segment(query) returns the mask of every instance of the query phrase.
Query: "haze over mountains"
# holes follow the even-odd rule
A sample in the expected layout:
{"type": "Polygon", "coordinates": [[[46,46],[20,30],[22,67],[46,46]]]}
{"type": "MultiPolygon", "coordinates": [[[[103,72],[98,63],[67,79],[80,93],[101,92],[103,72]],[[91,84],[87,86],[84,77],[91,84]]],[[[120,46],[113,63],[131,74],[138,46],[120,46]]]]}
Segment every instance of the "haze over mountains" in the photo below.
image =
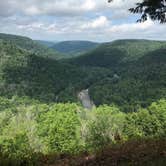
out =
{"type": "Polygon", "coordinates": [[[48,47],[51,47],[56,43],[58,42],[54,41],[56,42],[52,41],[48,41],[40,40],[36,40],[36,42],[37,42],[44,45],[48,47]]]}
{"type": "Polygon", "coordinates": [[[25,37],[14,35],[4,34],[0,33],[0,39],[1,39],[5,41],[10,42],[15,45],[16,45],[21,48],[31,52],[31,53],[40,54],[40,56],[46,56],[50,58],[60,59],[63,58],[69,58],[73,56],[77,56],[82,53],[84,53],[89,50],[95,48],[98,44],[98,43],[87,41],[70,41],[58,42],[54,41],[54,42],[49,41],[33,40],[27,37],[25,37]]]}
{"type": "Polygon", "coordinates": [[[59,53],[64,55],[65,58],[68,58],[81,55],[82,54],[93,49],[99,45],[100,44],[96,42],[86,41],[81,41],[77,40],[69,41],[54,42],[44,41],[40,41],[38,40],[37,42],[46,46],[54,50],[59,52],[59,53]]]}
{"type": "Polygon", "coordinates": [[[92,49],[93,49],[99,45],[99,43],[92,42],[88,41],[65,41],[57,43],[56,44],[52,46],[52,48],[62,53],[67,54],[74,54],[72,55],[82,54],[92,49]]]}

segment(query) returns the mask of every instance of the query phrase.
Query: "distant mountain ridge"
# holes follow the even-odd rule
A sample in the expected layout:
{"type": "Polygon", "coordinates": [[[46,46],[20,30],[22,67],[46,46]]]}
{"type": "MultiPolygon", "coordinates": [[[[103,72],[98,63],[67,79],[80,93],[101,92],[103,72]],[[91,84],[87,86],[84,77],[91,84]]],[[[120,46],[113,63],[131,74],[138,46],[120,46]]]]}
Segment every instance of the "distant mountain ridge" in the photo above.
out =
{"type": "Polygon", "coordinates": [[[124,62],[136,61],[137,60],[150,52],[160,49],[166,48],[166,42],[164,41],[157,41],[145,40],[129,39],[127,40],[118,40],[101,44],[96,48],[86,53],[81,56],[71,59],[71,62],[75,64],[86,66],[90,66],[107,67],[117,66],[124,62]]]}
{"type": "Polygon", "coordinates": [[[52,41],[39,40],[34,40],[40,44],[44,45],[48,47],[51,47],[56,43],[58,42],[54,41],[56,42],[52,41]]]}
{"type": "Polygon", "coordinates": [[[74,41],[65,41],[59,42],[52,46],[51,48],[56,50],[61,53],[66,54],[81,54],[93,49],[99,45],[99,43],[88,41],[80,41],[74,40],[76,41],[72,40],[74,41]]]}

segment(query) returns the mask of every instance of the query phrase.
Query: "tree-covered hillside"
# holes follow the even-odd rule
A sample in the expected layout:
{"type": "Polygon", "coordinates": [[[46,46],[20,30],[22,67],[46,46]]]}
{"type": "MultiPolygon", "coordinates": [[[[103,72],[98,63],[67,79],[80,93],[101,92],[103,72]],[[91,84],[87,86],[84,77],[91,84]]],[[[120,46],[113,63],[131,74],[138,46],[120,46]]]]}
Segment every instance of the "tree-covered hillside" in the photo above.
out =
{"type": "Polygon", "coordinates": [[[66,63],[62,63],[52,59],[39,56],[17,47],[17,46],[9,42],[0,41],[0,46],[0,78],[1,82],[0,87],[0,95],[5,96],[10,98],[14,95],[23,96],[30,96],[31,98],[35,98],[46,102],[50,101],[51,102],[60,101],[64,102],[65,101],[69,102],[70,101],[77,101],[77,94],[80,90],[85,88],[95,81],[99,80],[110,72],[110,71],[106,69],[95,68],[82,68],[72,65],[66,63]]]}
{"type": "Polygon", "coordinates": [[[15,45],[9,42],[1,41],[1,49],[0,53],[1,57],[0,69],[1,73],[0,95],[10,98],[14,95],[23,96],[29,96],[44,102],[79,102],[77,97],[79,92],[84,89],[89,89],[90,96],[96,105],[109,104],[114,104],[119,106],[124,112],[135,111],[140,107],[146,107],[155,101],[166,97],[166,57],[165,42],[149,41],[125,40],[127,41],[118,41],[108,44],[101,45],[97,49],[79,57],[68,60],[58,61],[49,58],[45,58],[27,51],[19,48],[15,45]]]}
{"type": "Polygon", "coordinates": [[[159,41],[139,40],[118,40],[116,41],[102,44],[97,47],[97,48],[90,51],[82,56],[80,56],[70,61],[72,62],[72,63],[84,66],[93,66],[108,67],[112,68],[117,66],[118,67],[123,63],[137,60],[142,57],[151,52],[159,49],[166,48],[166,42],[159,41]]]}
{"type": "Polygon", "coordinates": [[[67,88],[67,86],[75,82],[79,82],[80,77],[82,75],[80,71],[69,65],[65,65],[61,64],[55,60],[50,59],[38,56],[16,47],[16,46],[6,42],[1,42],[0,47],[1,53],[0,51],[1,64],[0,62],[1,79],[0,94],[9,97],[13,95],[26,96],[30,96],[34,98],[42,99],[48,101],[56,101],[56,95],[63,89],[67,88]]]}
{"type": "Polygon", "coordinates": [[[80,66],[91,66],[104,67],[112,71],[115,75],[111,78],[107,76],[103,79],[90,85],[89,90],[90,90],[90,94],[96,105],[105,104],[109,104],[113,103],[122,106],[123,111],[136,111],[140,105],[145,107],[155,100],[166,97],[166,47],[166,42],[151,41],[143,40],[121,40],[114,42],[103,44],[97,48],[82,56],[69,60],[70,63],[80,66]]]}
{"type": "Polygon", "coordinates": [[[127,63],[121,66],[117,67],[114,71],[118,77],[111,80],[107,79],[99,81],[90,87],[90,92],[92,97],[97,105],[105,103],[107,104],[114,103],[122,106],[125,111],[131,110],[132,111],[136,111],[140,105],[145,107],[155,100],[162,98],[166,98],[166,49],[162,49],[151,52],[145,56],[134,62],[127,63]]]}
{"type": "Polygon", "coordinates": [[[56,52],[56,51],[41,44],[27,37],[20,36],[7,34],[0,33],[0,39],[4,41],[8,42],[15,45],[20,48],[25,50],[31,53],[34,53],[44,57],[50,57],[48,58],[58,59],[62,58],[62,55],[61,54],[56,52]]]}
{"type": "Polygon", "coordinates": [[[121,166],[136,165],[144,165],[165,166],[166,130],[166,42],[127,40],[113,42],[104,44],[86,54],[79,57],[68,60],[56,60],[32,51],[25,43],[20,43],[19,39],[10,41],[7,36],[7,39],[0,39],[0,165],[5,166],[22,166],[53,165],[58,166],[67,165],[78,166],[87,165],[91,166],[96,165],[105,165],[107,166],[116,164],[121,166]],[[78,99],[79,92],[86,89],[95,105],[90,111],[82,107],[78,99]]]}
{"type": "Polygon", "coordinates": [[[93,49],[99,45],[99,43],[92,42],[88,41],[64,41],[62,42],[56,43],[56,44],[52,46],[52,48],[61,53],[65,54],[66,56],[66,58],[74,56],[77,56],[90,50],[93,49]]]}

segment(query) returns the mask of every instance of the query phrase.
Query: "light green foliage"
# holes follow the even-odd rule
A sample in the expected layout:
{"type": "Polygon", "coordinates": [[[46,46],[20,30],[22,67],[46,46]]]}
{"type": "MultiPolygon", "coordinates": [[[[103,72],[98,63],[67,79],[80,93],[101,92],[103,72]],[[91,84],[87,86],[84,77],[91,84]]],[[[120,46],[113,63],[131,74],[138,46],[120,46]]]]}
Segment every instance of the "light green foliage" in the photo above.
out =
{"type": "Polygon", "coordinates": [[[81,151],[86,151],[99,149],[111,144],[139,138],[161,138],[166,136],[166,69],[165,42],[150,41],[120,41],[101,45],[96,49],[81,57],[69,61],[65,60],[61,61],[45,58],[40,55],[33,54],[38,47],[29,39],[0,34],[0,158],[20,162],[15,165],[25,165],[25,161],[32,161],[37,154],[52,154],[77,153],[81,151]],[[80,91],[88,88],[90,95],[97,107],[90,111],[84,109],[77,105],[78,101],[77,96],[80,91]],[[67,102],[76,102],[74,104],[67,102]],[[109,106],[111,104],[115,105],[109,106]]]}
{"type": "Polygon", "coordinates": [[[109,143],[114,143],[119,140],[116,139],[123,139],[122,131],[125,119],[125,114],[121,112],[120,112],[118,108],[114,106],[101,106],[92,111],[91,116],[92,117],[88,120],[87,129],[86,139],[88,146],[93,149],[94,148],[100,148],[104,146],[111,144],[109,143]]]}
{"type": "Polygon", "coordinates": [[[29,157],[27,156],[31,157],[32,152],[33,153],[42,151],[43,145],[41,145],[41,142],[39,138],[36,134],[36,124],[37,126],[33,112],[30,110],[33,108],[26,107],[28,108],[22,107],[20,107],[16,109],[17,113],[10,113],[10,115],[8,111],[2,113],[5,114],[3,118],[9,118],[6,120],[8,120],[6,124],[4,125],[3,123],[3,128],[1,132],[0,139],[2,142],[1,144],[5,154],[10,155],[12,155],[8,157],[14,157],[16,160],[19,156],[20,158],[29,157]]]}
{"type": "Polygon", "coordinates": [[[148,111],[149,109],[149,113],[155,116],[156,116],[156,119],[157,117],[159,124],[160,122],[160,135],[166,135],[166,100],[162,99],[164,100],[160,100],[157,102],[152,103],[150,107],[149,105],[148,111]]]}
{"type": "Polygon", "coordinates": [[[127,120],[127,125],[126,125],[124,130],[125,130],[127,137],[131,137],[135,138],[140,137],[145,137],[159,135],[160,133],[161,126],[156,116],[152,115],[145,109],[142,109],[137,112],[139,113],[132,113],[128,115],[127,120]]]}
{"type": "Polygon", "coordinates": [[[75,152],[79,152],[80,143],[79,140],[80,139],[78,134],[79,130],[79,125],[80,127],[79,120],[77,115],[78,107],[74,104],[58,104],[50,107],[48,112],[41,114],[40,118],[39,119],[39,123],[38,128],[40,137],[42,137],[44,142],[47,146],[48,147],[47,152],[54,153],[62,153],[69,152],[67,153],[75,152]]]}
{"type": "Polygon", "coordinates": [[[128,138],[148,137],[153,137],[162,136],[166,134],[165,129],[166,123],[166,104],[165,106],[166,101],[164,100],[160,100],[160,101],[156,103],[152,103],[152,105],[146,109],[140,109],[138,112],[134,113],[128,113],[128,115],[126,117],[126,124],[124,128],[124,132],[128,138]]]}
{"type": "Polygon", "coordinates": [[[73,154],[86,150],[87,151],[93,151],[104,147],[108,145],[132,139],[143,138],[158,138],[166,136],[166,100],[160,100],[154,103],[146,109],[140,108],[138,112],[126,113],[121,112],[117,106],[109,106],[105,105],[95,108],[91,111],[85,110],[76,104],[72,104],[68,103],[64,104],[43,104],[38,101],[32,100],[31,102],[29,98],[24,98],[22,99],[15,96],[14,98],[10,99],[1,98],[0,104],[4,110],[0,110],[0,156],[2,159],[6,156],[9,161],[19,162],[20,166],[23,161],[34,162],[36,154],[57,154],[57,155],[66,153],[73,154]]]}

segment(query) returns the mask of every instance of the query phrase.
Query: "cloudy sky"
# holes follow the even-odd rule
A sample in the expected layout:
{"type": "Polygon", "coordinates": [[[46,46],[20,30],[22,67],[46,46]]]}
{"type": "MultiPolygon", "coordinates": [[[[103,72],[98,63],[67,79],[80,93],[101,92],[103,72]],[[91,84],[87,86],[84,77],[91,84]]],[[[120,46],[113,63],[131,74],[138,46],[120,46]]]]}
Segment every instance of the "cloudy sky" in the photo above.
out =
{"type": "Polygon", "coordinates": [[[98,42],[106,41],[110,41],[118,39],[131,38],[140,38],[162,40],[166,40],[166,34],[165,32],[166,24],[161,25],[157,22],[153,22],[150,20],[144,23],[136,23],[136,21],[139,17],[139,15],[134,15],[129,13],[127,9],[134,7],[136,2],[140,1],[142,0],[116,0],[112,3],[108,3],[107,0],[0,0],[0,33],[8,33],[27,36],[33,38],[33,39],[50,40],[58,41],[63,40],[83,40],[100,41],[98,42]]]}

